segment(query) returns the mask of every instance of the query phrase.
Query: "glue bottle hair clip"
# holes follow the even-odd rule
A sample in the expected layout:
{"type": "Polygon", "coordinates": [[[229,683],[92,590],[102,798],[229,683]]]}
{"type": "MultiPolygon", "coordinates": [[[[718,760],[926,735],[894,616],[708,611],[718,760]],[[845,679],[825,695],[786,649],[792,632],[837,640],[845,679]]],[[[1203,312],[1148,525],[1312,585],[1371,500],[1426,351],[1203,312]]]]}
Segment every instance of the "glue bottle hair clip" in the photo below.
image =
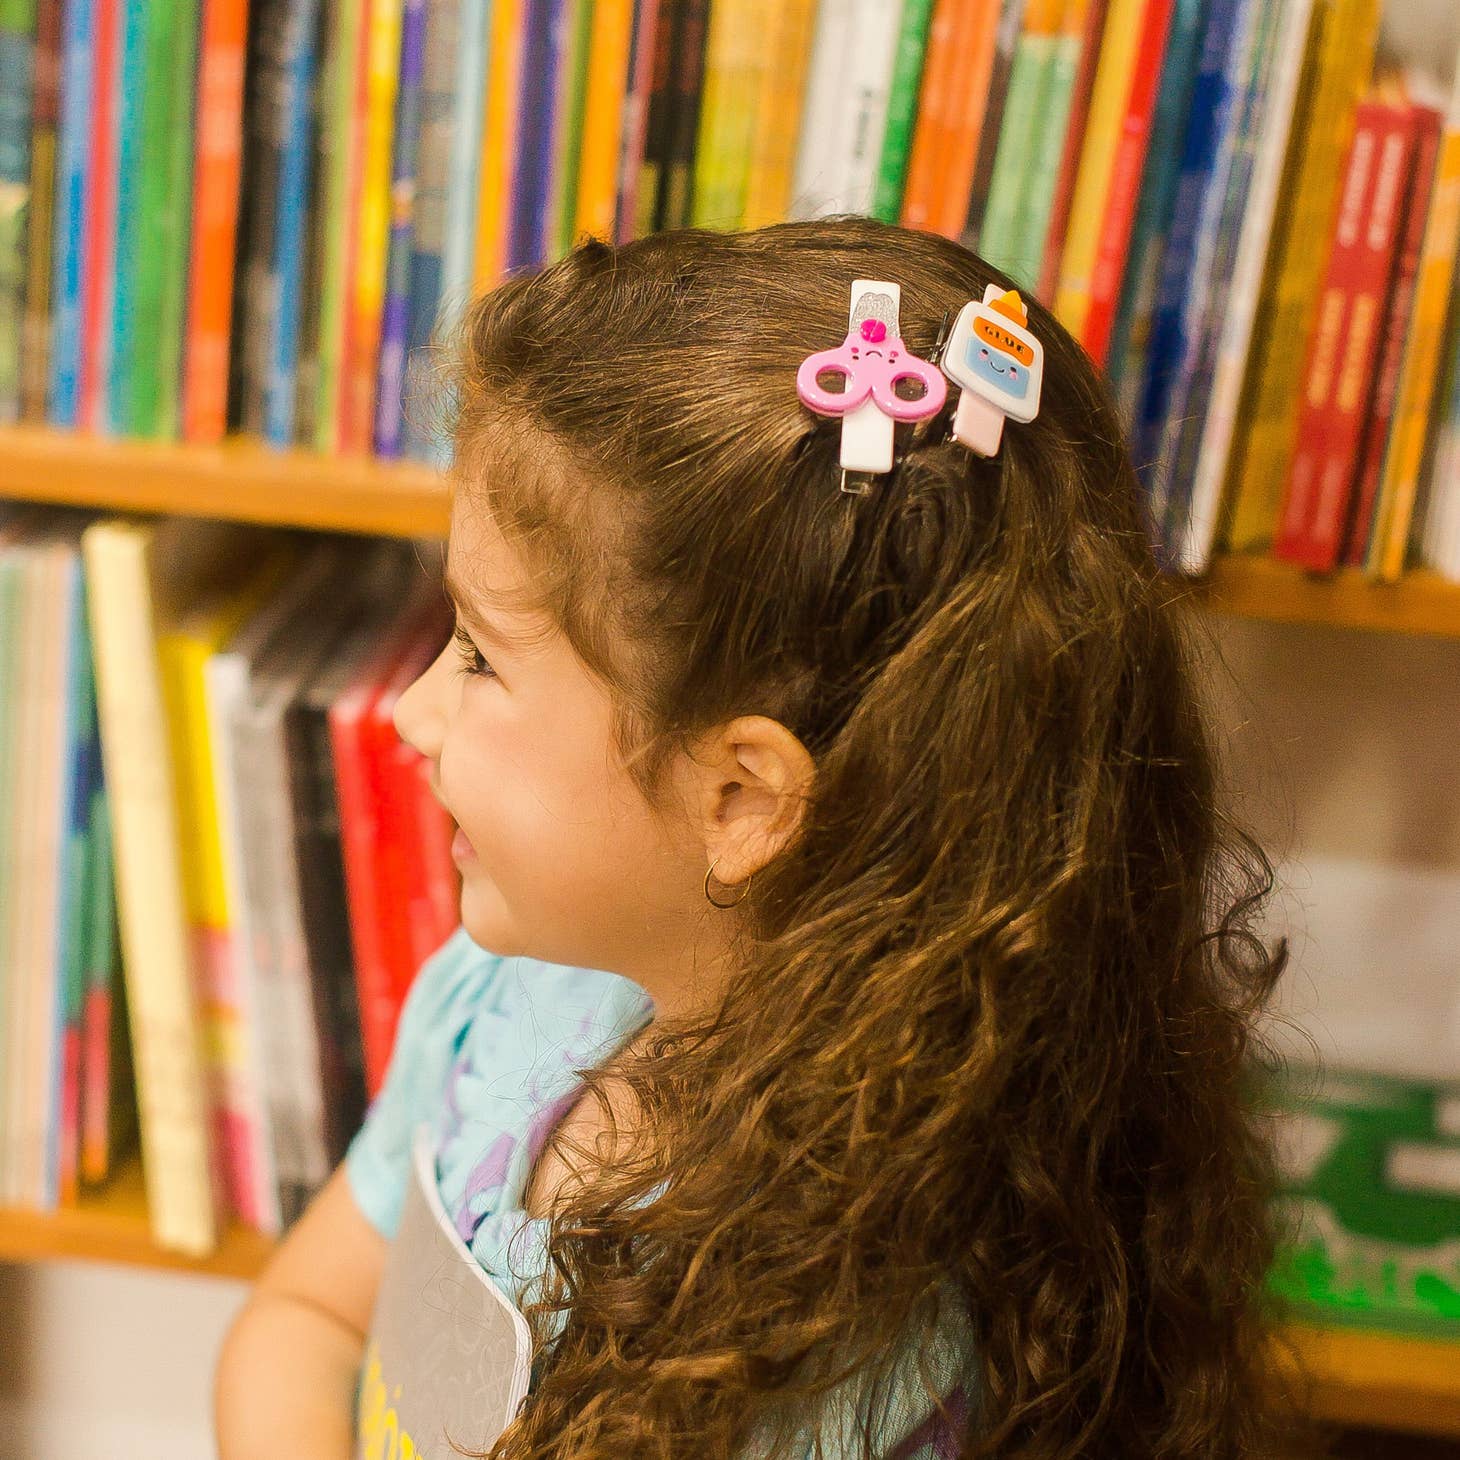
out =
{"type": "Polygon", "coordinates": [[[848,473],[884,474],[893,467],[894,422],[923,420],[936,414],[945,403],[947,386],[943,374],[929,362],[907,351],[899,332],[900,285],[885,281],[857,280],[852,283],[848,333],[839,347],[812,353],[802,361],[796,378],[800,401],[818,414],[842,417],[840,458],[843,491],[864,495],[868,485],[848,485],[848,473]],[[922,383],[922,395],[907,400],[895,392],[899,382],[910,379],[922,383]],[[825,373],[843,377],[840,390],[826,389],[818,380],[825,373]]]}
{"type": "Polygon", "coordinates": [[[1040,342],[1028,329],[1028,312],[1017,291],[991,284],[986,287],[983,301],[969,301],[960,311],[938,359],[941,370],[961,391],[952,429],[953,437],[979,455],[990,457],[999,451],[1005,417],[1027,424],[1038,414],[1042,384],[1043,350],[1040,342]]]}

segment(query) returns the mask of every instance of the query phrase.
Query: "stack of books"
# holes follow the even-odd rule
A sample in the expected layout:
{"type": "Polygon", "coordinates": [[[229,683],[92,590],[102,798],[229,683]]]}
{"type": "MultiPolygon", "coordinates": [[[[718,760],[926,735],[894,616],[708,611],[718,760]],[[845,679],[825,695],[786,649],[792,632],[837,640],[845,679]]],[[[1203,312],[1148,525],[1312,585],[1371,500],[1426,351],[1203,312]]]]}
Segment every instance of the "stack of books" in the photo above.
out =
{"type": "Polygon", "coordinates": [[[194,519],[108,519],[63,509],[18,508],[0,523],[0,1066],[0,1176],[5,1204],[46,1209],[73,1203],[85,1184],[103,1180],[128,1137],[126,1063],[135,1067],[135,1103],[153,1234],[164,1247],[204,1254],[228,1219],[274,1234],[295,1217],[338,1162],[384,1072],[401,1004],[416,969],[456,928],[459,881],[450,855],[451,819],[431,791],[427,761],[399,740],[392,718],[395,701],[447,643],[450,613],[436,572],[422,572],[418,550],[398,542],[355,543],[194,519]]]}
{"type": "Polygon", "coordinates": [[[1216,547],[1269,551],[1318,571],[1349,563],[1388,580],[1417,560],[1460,580],[1459,385],[1452,301],[1460,204],[1460,35],[1438,36],[1432,71],[1396,68],[1381,47],[1382,0],[337,0],[0,0],[0,420],[16,416],[99,432],[208,441],[231,429],[326,450],[441,460],[447,448],[431,429],[429,351],[473,292],[559,256],[584,234],[617,240],[688,225],[729,229],[825,214],[862,213],[962,239],[1048,305],[1109,375],[1148,496],[1151,534],[1172,569],[1200,573],[1216,547]]]}

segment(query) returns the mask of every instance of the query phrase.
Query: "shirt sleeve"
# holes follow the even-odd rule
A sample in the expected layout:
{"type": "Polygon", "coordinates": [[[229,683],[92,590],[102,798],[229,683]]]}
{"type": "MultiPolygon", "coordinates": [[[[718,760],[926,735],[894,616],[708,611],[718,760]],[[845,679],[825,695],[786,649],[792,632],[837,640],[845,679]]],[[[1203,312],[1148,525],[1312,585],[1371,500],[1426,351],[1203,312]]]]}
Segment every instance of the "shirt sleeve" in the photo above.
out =
{"type": "Polygon", "coordinates": [[[414,1133],[421,1124],[434,1122],[443,1101],[452,1066],[474,1014],[500,977],[504,960],[473,943],[461,928],[420,968],[404,1003],[386,1076],[344,1158],[351,1193],[367,1218],[382,1235],[392,1239],[399,1223],[409,1175],[414,1133]]]}

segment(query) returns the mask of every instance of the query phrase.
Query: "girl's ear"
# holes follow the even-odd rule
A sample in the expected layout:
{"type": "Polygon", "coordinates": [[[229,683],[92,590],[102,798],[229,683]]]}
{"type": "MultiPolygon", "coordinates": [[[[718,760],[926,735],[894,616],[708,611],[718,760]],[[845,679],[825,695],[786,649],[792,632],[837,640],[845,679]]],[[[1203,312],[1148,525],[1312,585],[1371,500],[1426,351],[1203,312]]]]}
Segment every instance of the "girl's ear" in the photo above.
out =
{"type": "Polygon", "coordinates": [[[705,739],[695,759],[699,791],[700,817],[708,865],[714,864],[716,880],[729,886],[743,881],[778,855],[797,835],[815,774],[814,762],[802,742],[779,721],[756,714],[729,721],[705,739]]]}

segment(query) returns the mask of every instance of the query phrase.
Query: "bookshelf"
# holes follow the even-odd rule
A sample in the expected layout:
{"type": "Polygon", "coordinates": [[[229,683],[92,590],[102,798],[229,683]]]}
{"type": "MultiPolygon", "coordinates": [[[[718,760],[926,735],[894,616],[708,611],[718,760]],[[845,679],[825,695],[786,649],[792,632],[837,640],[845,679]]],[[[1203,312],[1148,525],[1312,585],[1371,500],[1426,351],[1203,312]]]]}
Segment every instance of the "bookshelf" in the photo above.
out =
{"type": "MultiPolygon", "coordinates": [[[[442,477],[425,466],[359,457],[327,457],[303,450],[279,450],[238,437],[213,447],[110,439],[36,427],[0,427],[0,496],[125,511],[153,511],[217,517],[318,530],[400,536],[445,536],[449,503],[442,477]]],[[[1320,576],[1264,556],[1230,555],[1216,561],[1207,579],[1172,586],[1177,597],[1216,612],[1255,619],[1460,638],[1460,586],[1428,571],[1413,571],[1394,584],[1373,583],[1357,568],[1320,576]]]]}

